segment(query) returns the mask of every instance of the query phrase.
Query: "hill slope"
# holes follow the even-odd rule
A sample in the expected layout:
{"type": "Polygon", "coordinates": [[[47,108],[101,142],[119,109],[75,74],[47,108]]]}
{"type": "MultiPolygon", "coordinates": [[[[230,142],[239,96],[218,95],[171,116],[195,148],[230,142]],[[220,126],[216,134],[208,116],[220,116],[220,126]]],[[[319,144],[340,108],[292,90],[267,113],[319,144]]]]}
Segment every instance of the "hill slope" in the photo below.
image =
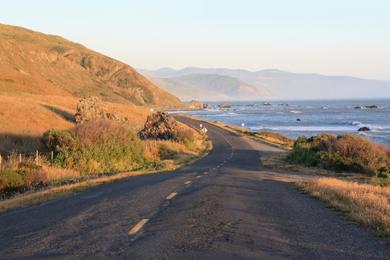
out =
{"type": "Polygon", "coordinates": [[[174,96],[165,91],[160,89],[128,65],[88,49],[82,45],[74,43],[58,36],[48,35],[18,27],[0,24],[0,93],[23,93],[43,95],[50,95],[73,96],[77,97],[93,95],[101,96],[104,100],[128,104],[157,106],[164,107],[176,107],[182,103],[174,96]]]}
{"type": "Polygon", "coordinates": [[[212,69],[202,68],[187,68],[180,70],[176,70],[168,68],[164,68],[156,71],[146,71],[145,73],[154,77],[165,78],[174,78],[192,75],[201,75],[212,74],[232,77],[253,86],[262,85],[271,92],[273,97],[285,99],[339,99],[362,98],[379,98],[390,97],[390,82],[377,80],[370,80],[344,76],[329,76],[317,74],[299,73],[294,73],[277,70],[262,70],[253,72],[245,70],[217,68],[212,69]]]}

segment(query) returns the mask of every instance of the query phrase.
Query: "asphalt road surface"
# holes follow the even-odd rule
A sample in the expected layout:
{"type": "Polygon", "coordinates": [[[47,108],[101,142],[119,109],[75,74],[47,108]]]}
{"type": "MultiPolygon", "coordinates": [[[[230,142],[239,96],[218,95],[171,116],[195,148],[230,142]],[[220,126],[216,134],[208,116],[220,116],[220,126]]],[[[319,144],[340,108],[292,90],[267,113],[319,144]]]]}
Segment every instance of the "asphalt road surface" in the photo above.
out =
{"type": "MultiPolygon", "coordinates": [[[[367,230],[347,222],[344,218],[328,208],[322,203],[301,193],[290,184],[265,178],[259,160],[259,152],[278,150],[266,145],[260,145],[256,149],[243,139],[215,126],[206,124],[214,147],[210,154],[192,165],[174,172],[133,177],[25,208],[0,214],[0,259],[47,258],[95,258],[154,259],[344,259],[390,259],[390,246],[367,230]]],[[[186,123],[198,126],[198,122],[182,118],[186,123]]]]}

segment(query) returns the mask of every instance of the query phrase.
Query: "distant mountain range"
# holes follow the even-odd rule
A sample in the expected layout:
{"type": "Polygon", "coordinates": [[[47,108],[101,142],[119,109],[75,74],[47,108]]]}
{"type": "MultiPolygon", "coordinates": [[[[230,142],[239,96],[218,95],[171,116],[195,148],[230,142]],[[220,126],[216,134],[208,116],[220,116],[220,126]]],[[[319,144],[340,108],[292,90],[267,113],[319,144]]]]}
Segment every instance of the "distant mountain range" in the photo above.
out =
{"type": "Polygon", "coordinates": [[[390,97],[390,82],[386,81],[362,79],[353,77],[343,76],[327,76],[318,74],[298,73],[294,73],[278,70],[263,70],[252,72],[247,70],[216,68],[212,69],[200,68],[187,68],[180,70],[176,70],[168,68],[165,68],[154,71],[150,70],[139,70],[150,78],[153,83],[184,100],[196,99],[203,100],[254,100],[277,99],[347,99],[370,98],[381,98],[390,97]]]}

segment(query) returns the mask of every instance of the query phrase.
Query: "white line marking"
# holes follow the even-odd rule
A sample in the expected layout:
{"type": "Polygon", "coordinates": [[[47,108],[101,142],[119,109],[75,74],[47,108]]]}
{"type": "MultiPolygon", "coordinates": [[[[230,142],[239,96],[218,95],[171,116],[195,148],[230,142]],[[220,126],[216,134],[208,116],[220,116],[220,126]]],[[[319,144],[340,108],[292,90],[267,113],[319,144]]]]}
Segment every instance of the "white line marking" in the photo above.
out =
{"type": "Polygon", "coordinates": [[[202,177],[199,175],[195,177],[200,178],[202,177]]]}
{"type": "Polygon", "coordinates": [[[143,227],[149,220],[150,219],[143,219],[137,223],[133,228],[129,230],[128,235],[132,236],[139,232],[143,227]]]}
{"type": "Polygon", "coordinates": [[[187,185],[191,184],[191,181],[187,181],[183,184],[187,185]]]}
{"type": "Polygon", "coordinates": [[[177,194],[177,192],[173,192],[167,196],[166,199],[169,200],[173,199],[177,194]]]}

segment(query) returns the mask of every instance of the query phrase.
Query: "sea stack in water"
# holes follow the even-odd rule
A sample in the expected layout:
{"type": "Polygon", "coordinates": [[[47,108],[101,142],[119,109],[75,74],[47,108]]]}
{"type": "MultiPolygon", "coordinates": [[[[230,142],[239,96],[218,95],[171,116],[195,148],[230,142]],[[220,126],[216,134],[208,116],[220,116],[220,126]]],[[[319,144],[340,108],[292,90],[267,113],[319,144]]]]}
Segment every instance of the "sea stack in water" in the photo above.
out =
{"type": "Polygon", "coordinates": [[[364,127],[359,128],[358,131],[361,132],[370,131],[370,128],[364,126],[364,127]]]}
{"type": "Polygon", "coordinates": [[[376,105],[366,105],[364,106],[357,106],[353,108],[355,109],[376,109],[379,107],[376,105]]]}
{"type": "Polygon", "coordinates": [[[224,109],[232,108],[230,107],[232,106],[228,103],[224,102],[224,103],[219,104],[219,108],[224,109]]]}
{"type": "Polygon", "coordinates": [[[190,101],[187,105],[187,109],[199,110],[204,108],[204,104],[202,102],[195,100],[190,101]]]}

